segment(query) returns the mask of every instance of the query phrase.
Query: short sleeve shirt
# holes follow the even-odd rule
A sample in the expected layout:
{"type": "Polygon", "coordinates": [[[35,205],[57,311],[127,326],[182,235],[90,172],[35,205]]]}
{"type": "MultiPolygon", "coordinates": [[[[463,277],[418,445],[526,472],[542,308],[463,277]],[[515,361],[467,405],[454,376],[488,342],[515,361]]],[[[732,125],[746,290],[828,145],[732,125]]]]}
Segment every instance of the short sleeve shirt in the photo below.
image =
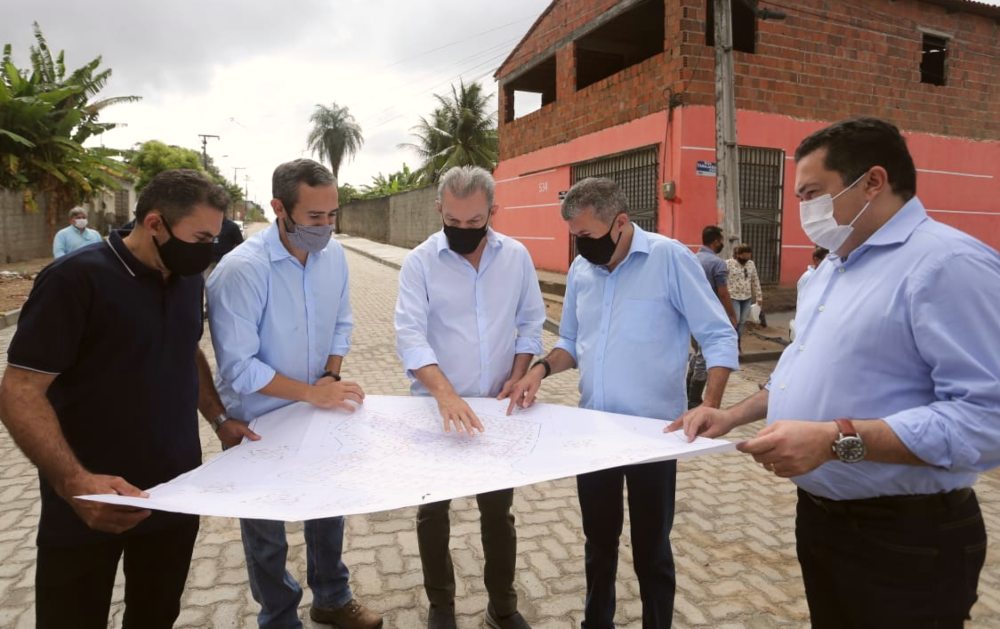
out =
{"type": "MultiPolygon", "coordinates": [[[[202,279],[200,275],[163,278],[161,273],[142,264],[122,241],[122,233],[116,232],[102,245],[84,248],[56,260],[40,273],[23,308],[8,353],[9,365],[56,376],[47,393],[67,442],[84,467],[94,473],[117,475],[143,490],[162,483],[201,464],[197,414],[198,380],[195,356],[202,329],[202,279]]],[[[38,545],[76,545],[115,537],[89,529],[44,478],[40,479],[42,504],[38,545]]],[[[128,534],[141,534],[178,524],[190,516],[156,512],[128,534]]]]}

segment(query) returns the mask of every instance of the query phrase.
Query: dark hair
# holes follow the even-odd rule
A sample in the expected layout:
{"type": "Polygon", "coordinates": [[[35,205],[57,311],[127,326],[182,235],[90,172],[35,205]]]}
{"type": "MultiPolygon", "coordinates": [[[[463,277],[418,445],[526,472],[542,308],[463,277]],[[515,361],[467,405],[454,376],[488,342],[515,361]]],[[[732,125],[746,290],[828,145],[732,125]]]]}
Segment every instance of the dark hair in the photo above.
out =
{"type": "Polygon", "coordinates": [[[301,158],[279,165],[275,170],[272,177],[272,197],[281,201],[286,211],[291,212],[298,200],[298,186],[303,183],[311,187],[321,186],[336,185],[336,179],[330,170],[323,165],[311,159],[301,158]]]}
{"type": "Polygon", "coordinates": [[[828,150],[823,164],[826,169],[839,173],[845,186],[849,185],[874,166],[881,166],[886,170],[892,191],[907,201],[916,194],[916,170],[905,141],[897,127],[886,121],[871,117],[859,117],[841,121],[815,132],[803,140],[795,151],[795,162],[823,147],[828,150]]]}
{"type": "Polygon", "coordinates": [[[733,250],[733,257],[743,254],[752,254],[752,247],[748,244],[744,243],[736,246],[733,250]]]}
{"type": "Polygon", "coordinates": [[[829,250],[825,248],[816,246],[812,253],[812,258],[822,260],[826,258],[829,254],[829,250]]]}
{"type": "Polygon", "coordinates": [[[628,201],[624,193],[615,181],[608,178],[593,177],[580,180],[571,187],[562,201],[561,208],[561,214],[564,220],[571,220],[589,207],[597,219],[605,223],[610,223],[619,214],[623,213],[628,215],[629,211],[628,201]]]}
{"type": "Polygon", "coordinates": [[[705,227],[704,228],[702,234],[702,241],[703,245],[707,246],[719,240],[723,240],[723,232],[721,228],[715,225],[710,225],[705,227]]]}
{"type": "Polygon", "coordinates": [[[135,209],[136,223],[141,223],[151,210],[158,210],[171,226],[192,213],[196,205],[205,204],[224,212],[228,207],[230,200],[229,195],[222,186],[211,181],[200,172],[192,169],[175,169],[160,172],[144,187],[139,196],[135,209]]]}

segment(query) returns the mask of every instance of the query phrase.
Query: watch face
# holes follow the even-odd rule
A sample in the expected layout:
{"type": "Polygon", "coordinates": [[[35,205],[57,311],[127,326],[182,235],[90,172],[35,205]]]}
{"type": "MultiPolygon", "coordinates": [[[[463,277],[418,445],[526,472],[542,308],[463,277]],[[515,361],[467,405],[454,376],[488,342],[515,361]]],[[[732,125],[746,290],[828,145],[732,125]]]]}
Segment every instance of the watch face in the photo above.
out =
{"type": "Polygon", "coordinates": [[[838,457],[842,462],[849,463],[855,463],[860,461],[864,458],[866,451],[864,444],[861,438],[857,436],[843,436],[835,444],[835,450],[838,457]]]}

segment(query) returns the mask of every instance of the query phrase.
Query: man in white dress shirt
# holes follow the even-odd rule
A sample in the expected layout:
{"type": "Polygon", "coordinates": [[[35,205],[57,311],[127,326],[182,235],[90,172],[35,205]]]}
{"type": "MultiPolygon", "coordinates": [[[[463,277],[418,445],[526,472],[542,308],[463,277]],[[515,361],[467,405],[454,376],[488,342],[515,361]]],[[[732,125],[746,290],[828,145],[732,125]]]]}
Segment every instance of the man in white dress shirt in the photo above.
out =
{"type": "MultiPolygon", "coordinates": [[[[435,397],[446,430],[471,435],[484,430],[483,424],[462,397],[508,397],[511,386],[527,372],[532,357],[542,351],[541,332],[545,312],[537,277],[529,254],[521,243],[491,230],[489,220],[495,214],[493,178],[486,170],[476,167],[453,167],[441,177],[436,204],[444,226],[407,255],[401,270],[395,316],[398,354],[412,382],[411,394],[435,397]]],[[[517,610],[517,597],[513,585],[516,557],[516,532],[511,511],[513,488],[477,495],[485,560],[484,578],[489,597],[486,619],[488,627],[522,629],[529,626],[517,610]]],[[[417,531],[426,591],[430,604],[427,626],[433,629],[455,628],[455,579],[448,547],[450,535],[449,500],[420,505],[417,518],[417,531]]]]}

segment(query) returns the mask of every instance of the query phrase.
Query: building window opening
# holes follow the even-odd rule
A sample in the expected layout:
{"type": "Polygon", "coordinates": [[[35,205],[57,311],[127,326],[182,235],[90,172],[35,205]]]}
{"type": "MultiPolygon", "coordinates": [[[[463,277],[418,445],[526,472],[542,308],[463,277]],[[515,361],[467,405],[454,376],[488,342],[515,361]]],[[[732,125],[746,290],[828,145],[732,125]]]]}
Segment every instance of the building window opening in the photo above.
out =
{"type": "MultiPolygon", "coordinates": [[[[753,3],[747,0],[731,0],[733,49],[748,53],[755,53],[757,18],[753,3]]],[[[709,46],[714,46],[715,23],[714,16],[714,0],[706,0],[705,43],[709,46]]]]}
{"type": "Polygon", "coordinates": [[[579,90],[663,52],[664,48],[665,28],[664,0],[651,0],[641,3],[576,40],[575,45],[576,75],[576,88],[579,90]]]}
{"type": "Polygon", "coordinates": [[[533,112],[556,100],[556,62],[554,54],[504,84],[507,105],[504,117],[505,122],[509,122],[533,112]]]}
{"type": "Polygon", "coordinates": [[[923,33],[921,61],[920,65],[921,83],[943,86],[946,82],[946,62],[948,50],[948,39],[944,37],[923,33]]]}

